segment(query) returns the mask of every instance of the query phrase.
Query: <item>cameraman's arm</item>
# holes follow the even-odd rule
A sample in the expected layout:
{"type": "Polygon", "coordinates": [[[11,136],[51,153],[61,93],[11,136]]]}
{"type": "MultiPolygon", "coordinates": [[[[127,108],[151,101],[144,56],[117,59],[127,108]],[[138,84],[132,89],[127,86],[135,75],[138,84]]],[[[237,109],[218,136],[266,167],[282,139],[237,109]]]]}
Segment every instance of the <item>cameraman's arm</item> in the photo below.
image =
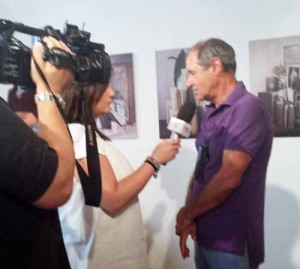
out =
{"type": "MultiPolygon", "coordinates": [[[[51,148],[55,150],[58,156],[58,167],[54,178],[51,184],[41,197],[32,204],[42,208],[54,208],[60,206],[68,200],[72,192],[74,168],[74,155],[72,142],[65,123],[54,101],[43,101],[37,103],[38,116],[40,127],[40,137],[46,141],[51,148]]],[[[44,49],[41,43],[36,43],[32,51],[33,56],[39,66],[46,77],[51,89],[55,93],[60,93],[62,89],[72,83],[73,79],[73,74],[71,71],[64,68],[57,68],[48,62],[43,60],[44,49]]],[[[37,94],[45,92],[48,93],[47,89],[43,81],[40,77],[32,61],[31,66],[31,75],[36,84],[36,88],[37,94]]],[[[69,51],[65,45],[53,38],[48,37],[43,39],[49,48],[58,47],[69,51]]]]}

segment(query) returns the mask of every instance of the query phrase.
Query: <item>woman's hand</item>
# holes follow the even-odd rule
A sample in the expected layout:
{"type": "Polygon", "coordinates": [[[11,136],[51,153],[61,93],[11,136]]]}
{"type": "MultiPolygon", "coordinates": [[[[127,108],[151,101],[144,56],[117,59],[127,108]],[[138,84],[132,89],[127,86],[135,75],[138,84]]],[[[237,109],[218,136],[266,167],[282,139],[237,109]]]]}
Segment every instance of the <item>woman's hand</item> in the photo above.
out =
{"type": "Polygon", "coordinates": [[[175,158],[177,153],[178,153],[180,146],[180,139],[176,139],[172,140],[168,139],[169,140],[166,139],[162,140],[161,140],[159,144],[156,146],[152,154],[152,155],[160,164],[164,164],[175,158]]]}

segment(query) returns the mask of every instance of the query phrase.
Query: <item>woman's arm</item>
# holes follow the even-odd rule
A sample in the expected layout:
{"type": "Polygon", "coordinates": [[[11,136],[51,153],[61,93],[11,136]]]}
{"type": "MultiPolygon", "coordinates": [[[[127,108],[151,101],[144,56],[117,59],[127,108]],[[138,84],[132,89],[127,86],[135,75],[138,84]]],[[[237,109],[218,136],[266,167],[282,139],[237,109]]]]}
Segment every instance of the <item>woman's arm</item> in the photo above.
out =
{"type": "MultiPolygon", "coordinates": [[[[101,169],[102,181],[102,194],[101,207],[113,213],[117,212],[129,203],[133,199],[137,196],[139,192],[143,189],[149,180],[153,175],[155,171],[153,167],[149,164],[144,162],[138,169],[134,171],[128,176],[118,181],[113,170],[111,165],[108,159],[105,155],[99,155],[101,169]]],[[[160,163],[165,163],[175,158],[176,155],[180,146],[180,142],[177,138],[177,140],[164,140],[159,143],[154,150],[152,154],[158,161],[160,163]]],[[[86,158],[82,158],[79,162],[87,174],[87,162],[86,158]]]]}

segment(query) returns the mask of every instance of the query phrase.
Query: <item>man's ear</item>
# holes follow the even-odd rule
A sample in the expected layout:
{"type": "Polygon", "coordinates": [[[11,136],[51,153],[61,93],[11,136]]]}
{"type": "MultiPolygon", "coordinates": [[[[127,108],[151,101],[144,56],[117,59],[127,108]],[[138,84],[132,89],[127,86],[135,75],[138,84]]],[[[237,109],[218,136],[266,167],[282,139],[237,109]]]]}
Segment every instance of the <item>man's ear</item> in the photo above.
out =
{"type": "Polygon", "coordinates": [[[211,66],[214,73],[214,74],[218,75],[221,71],[222,73],[223,68],[221,60],[217,57],[213,57],[211,60],[211,66]]]}

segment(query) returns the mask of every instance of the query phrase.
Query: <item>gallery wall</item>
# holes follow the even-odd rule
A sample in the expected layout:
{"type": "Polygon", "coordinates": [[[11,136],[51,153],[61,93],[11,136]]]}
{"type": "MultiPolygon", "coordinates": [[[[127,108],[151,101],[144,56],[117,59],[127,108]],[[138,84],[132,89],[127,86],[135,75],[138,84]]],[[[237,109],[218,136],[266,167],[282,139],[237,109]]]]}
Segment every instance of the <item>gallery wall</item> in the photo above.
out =
{"type": "MultiPolygon", "coordinates": [[[[154,0],[103,1],[99,0],[80,1],[76,0],[53,1],[14,0],[5,1],[1,0],[0,5],[0,18],[21,22],[27,25],[39,28],[48,25],[61,30],[66,21],[79,26],[85,25],[85,30],[91,32],[91,41],[105,44],[108,54],[133,53],[134,80],[137,132],[137,138],[113,141],[128,158],[134,168],[138,167],[150,153],[159,139],[157,89],[155,52],[170,49],[187,48],[200,39],[219,37],[227,41],[235,48],[238,66],[237,73],[238,80],[243,80],[250,91],[249,48],[249,41],[271,38],[294,36],[300,35],[300,25],[299,21],[300,7],[299,0],[274,1],[270,0],[230,0],[226,1],[214,0],[207,1],[201,0],[166,0],[162,1],[154,0]]],[[[264,269],[300,268],[300,175],[299,168],[300,138],[296,137],[275,138],[267,176],[266,203],[266,262],[260,267],[264,269]]],[[[175,161],[169,163],[161,169],[159,177],[151,180],[139,196],[142,208],[149,249],[150,267],[154,269],[174,269],[193,268],[193,258],[184,260],[179,256],[178,239],[174,233],[175,217],[185,198],[185,191],[195,160],[194,139],[183,140],[181,150],[175,161]]],[[[0,96],[6,98],[8,86],[1,85],[0,96]]],[[[192,242],[188,241],[189,245],[192,253],[192,242]]]]}

